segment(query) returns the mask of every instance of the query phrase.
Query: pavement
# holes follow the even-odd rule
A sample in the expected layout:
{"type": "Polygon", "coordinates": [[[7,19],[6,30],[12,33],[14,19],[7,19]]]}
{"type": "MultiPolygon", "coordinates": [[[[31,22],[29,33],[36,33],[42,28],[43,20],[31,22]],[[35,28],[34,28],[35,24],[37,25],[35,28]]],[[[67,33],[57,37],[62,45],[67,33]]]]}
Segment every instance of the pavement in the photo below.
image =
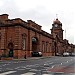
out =
{"type": "Polygon", "coordinates": [[[15,60],[30,60],[41,59],[53,57],[54,56],[47,56],[45,57],[30,57],[18,59],[12,59],[15,60]]]}
{"type": "Polygon", "coordinates": [[[27,60],[31,60],[42,59],[54,57],[57,57],[55,56],[44,56],[40,57],[30,57],[17,59],[11,58],[5,58],[0,60],[0,61],[11,60],[15,60],[20,61],[18,60],[22,61],[27,60]]]}

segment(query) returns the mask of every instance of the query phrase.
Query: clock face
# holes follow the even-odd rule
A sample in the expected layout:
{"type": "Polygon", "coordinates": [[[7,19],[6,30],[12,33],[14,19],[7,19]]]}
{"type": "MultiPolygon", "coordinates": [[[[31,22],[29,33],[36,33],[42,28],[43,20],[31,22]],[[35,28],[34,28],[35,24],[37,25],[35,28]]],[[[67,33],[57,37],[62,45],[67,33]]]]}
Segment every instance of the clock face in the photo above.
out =
{"type": "Polygon", "coordinates": [[[55,28],[56,27],[59,25],[55,24],[55,28]]]}

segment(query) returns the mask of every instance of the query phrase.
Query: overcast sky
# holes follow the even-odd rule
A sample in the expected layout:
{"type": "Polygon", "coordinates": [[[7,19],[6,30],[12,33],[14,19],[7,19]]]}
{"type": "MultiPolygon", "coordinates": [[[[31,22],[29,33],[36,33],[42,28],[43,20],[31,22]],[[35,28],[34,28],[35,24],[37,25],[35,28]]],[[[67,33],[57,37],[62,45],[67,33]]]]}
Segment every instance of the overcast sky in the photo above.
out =
{"type": "Polygon", "coordinates": [[[32,20],[36,22],[37,24],[41,25],[43,30],[48,31],[46,32],[51,33],[50,29],[52,28],[52,24],[54,19],[56,19],[56,14],[58,14],[57,16],[58,18],[62,23],[64,31],[63,34],[64,32],[64,40],[65,38],[69,40],[69,43],[71,43],[75,44],[75,28],[74,30],[75,26],[75,0],[0,0],[0,14],[9,14],[9,18],[11,19],[16,18],[20,18],[26,21],[31,19],[32,20]],[[66,34],[65,32],[66,29],[66,34]]]}

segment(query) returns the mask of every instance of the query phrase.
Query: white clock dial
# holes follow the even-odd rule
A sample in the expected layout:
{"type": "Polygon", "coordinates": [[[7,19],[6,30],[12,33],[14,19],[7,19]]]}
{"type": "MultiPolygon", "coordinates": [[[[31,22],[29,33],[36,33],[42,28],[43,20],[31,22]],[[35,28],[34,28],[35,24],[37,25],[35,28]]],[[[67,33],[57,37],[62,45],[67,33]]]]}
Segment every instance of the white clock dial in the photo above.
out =
{"type": "Polygon", "coordinates": [[[55,28],[56,27],[59,25],[55,24],[55,28]]]}

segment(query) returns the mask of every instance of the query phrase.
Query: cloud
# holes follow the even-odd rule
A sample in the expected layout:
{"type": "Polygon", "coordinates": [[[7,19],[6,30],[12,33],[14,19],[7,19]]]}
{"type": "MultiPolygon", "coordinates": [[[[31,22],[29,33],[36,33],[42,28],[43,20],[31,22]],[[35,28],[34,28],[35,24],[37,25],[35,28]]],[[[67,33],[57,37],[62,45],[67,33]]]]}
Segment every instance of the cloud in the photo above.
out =
{"type": "Polygon", "coordinates": [[[75,26],[75,9],[74,11],[75,7],[75,3],[74,0],[0,0],[0,14],[5,14],[3,13],[9,14],[9,18],[21,18],[26,21],[26,20],[30,19],[34,21],[43,27],[42,28],[42,29],[50,33],[50,30],[52,27],[53,20],[56,18],[56,14],[58,14],[58,18],[62,23],[64,31],[66,28],[67,32],[67,38],[71,40],[69,41],[73,40],[69,38],[71,38],[70,35],[73,37],[75,37],[74,32],[75,34],[75,28],[74,30],[75,26]]]}
{"type": "Polygon", "coordinates": [[[2,0],[1,2],[0,0],[0,6],[4,5],[3,4],[2,0]]]}

